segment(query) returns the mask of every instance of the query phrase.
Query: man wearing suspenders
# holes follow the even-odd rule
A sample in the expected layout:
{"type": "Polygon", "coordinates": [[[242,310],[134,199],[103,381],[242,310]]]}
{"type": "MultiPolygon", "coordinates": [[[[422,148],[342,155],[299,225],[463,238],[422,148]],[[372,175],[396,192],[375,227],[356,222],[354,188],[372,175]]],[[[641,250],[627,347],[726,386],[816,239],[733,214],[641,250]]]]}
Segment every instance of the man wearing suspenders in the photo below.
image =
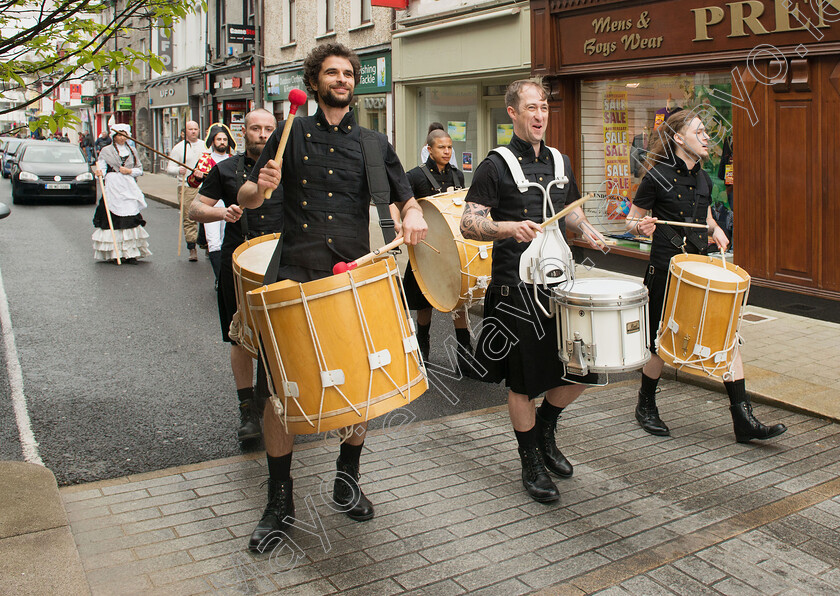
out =
{"type": "MultiPolygon", "coordinates": [[[[429,157],[425,163],[408,171],[407,176],[414,195],[418,199],[446,192],[448,188],[459,189],[464,188],[464,174],[450,164],[452,153],[452,140],[446,131],[436,129],[431,131],[426,139],[429,150],[429,157]]],[[[403,284],[409,309],[417,311],[417,338],[424,360],[429,360],[431,319],[433,308],[423,294],[416,280],[413,270],[409,262],[403,280],[403,284]]],[[[463,374],[469,374],[470,367],[465,365],[464,359],[467,354],[472,355],[472,350],[466,316],[463,310],[455,314],[454,323],[458,345],[458,366],[463,374]]]]}
{"type": "MultiPolygon", "coordinates": [[[[543,191],[525,184],[535,183],[545,188],[553,179],[558,181],[548,192],[555,212],[581,197],[568,158],[542,142],[549,116],[546,92],[540,84],[529,80],[519,80],[509,85],[505,98],[507,111],[513,123],[514,133],[509,147],[493,150],[476,169],[461,221],[461,233],[466,238],[494,242],[491,282],[485,297],[484,325],[476,347],[475,358],[489,371],[484,380],[492,382],[506,381],[509,413],[519,446],[523,484],[530,497],[539,502],[552,502],[559,498],[558,490],[545,469],[560,477],[571,477],[574,468],[556,446],[554,434],[556,422],[562,410],[582,393],[585,386],[566,379],[559,357],[554,321],[544,315],[535,303],[533,286],[522,282],[519,275],[520,256],[539,232],[543,214],[543,191]],[[533,400],[544,392],[545,398],[537,410],[533,400]]],[[[582,234],[593,247],[603,242],[603,237],[588,222],[581,208],[577,207],[565,219],[566,226],[582,234]]],[[[592,374],[578,378],[580,383],[594,383],[598,376],[592,374]]],[[[549,297],[543,292],[537,298],[547,310],[549,297]]]]}
{"type": "MultiPolygon", "coordinates": [[[[237,193],[259,157],[267,140],[276,127],[276,118],[265,109],[255,109],[245,116],[245,152],[224,160],[210,169],[189,210],[189,217],[199,223],[226,221],[221,250],[219,281],[217,299],[223,341],[231,344],[230,359],[240,406],[240,425],[237,435],[240,442],[259,438],[261,434],[259,401],[255,397],[253,360],[249,353],[229,336],[230,325],[237,308],[232,261],[232,255],[237,247],[248,239],[275,232],[282,232],[283,226],[282,200],[268,202],[257,209],[244,211],[237,203],[237,193]],[[219,200],[224,201],[224,206],[216,206],[219,200]]],[[[267,397],[264,371],[258,372],[258,383],[261,400],[267,397]]]]}

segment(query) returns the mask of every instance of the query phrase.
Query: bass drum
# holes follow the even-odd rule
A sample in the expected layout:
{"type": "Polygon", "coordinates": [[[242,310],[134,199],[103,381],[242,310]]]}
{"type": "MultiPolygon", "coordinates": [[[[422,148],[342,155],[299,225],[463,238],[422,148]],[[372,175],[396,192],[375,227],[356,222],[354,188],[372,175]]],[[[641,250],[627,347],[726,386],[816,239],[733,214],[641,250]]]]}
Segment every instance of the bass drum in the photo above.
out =
{"type": "Polygon", "coordinates": [[[440,312],[450,312],[482,300],[490,281],[492,262],[492,242],[483,242],[464,239],[460,232],[460,222],[464,207],[467,189],[430,196],[419,200],[428,229],[426,241],[433,249],[423,243],[408,247],[409,258],[419,287],[430,304],[440,312]]]}

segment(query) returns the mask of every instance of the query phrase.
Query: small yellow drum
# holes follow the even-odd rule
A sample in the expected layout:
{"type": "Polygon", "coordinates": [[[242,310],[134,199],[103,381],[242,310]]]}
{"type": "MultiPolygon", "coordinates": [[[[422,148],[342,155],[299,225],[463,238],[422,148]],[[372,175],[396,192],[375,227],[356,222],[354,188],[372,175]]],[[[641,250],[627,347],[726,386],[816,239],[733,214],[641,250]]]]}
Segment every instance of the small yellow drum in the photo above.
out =
{"type": "Polygon", "coordinates": [[[742,268],[708,256],[683,254],[674,256],[670,262],[665,301],[657,337],[658,348],[657,353],[664,361],[678,369],[685,367],[727,380],[731,380],[731,369],[737,353],[742,312],[747,300],[750,283],[750,277],[742,268]]]}
{"type": "Polygon", "coordinates": [[[468,306],[483,299],[490,280],[492,260],[492,242],[482,242],[463,239],[460,230],[460,222],[464,207],[467,189],[427,197],[419,200],[428,228],[426,242],[438,250],[440,254],[424,243],[408,247],[409,258],[419,287],[430,304],[439,311],[450,312],[464,305],[468,306]]]}
{"type": "Polygon", "coordinates": [[[247,300],[261,337],[274,392],[282,405],[281,419],[289,433],[308,434],[334,430],[369,420],[408,404],[426,391],[428,386],[411,320],[401,298],[399,270],[392,256],[363,266],[348,272],[301,284],[288,280],[261,287],[248,293],[247,300]]]}
{"type": "Polygon", "coordinates": [[[257,358],[259,341],[257,335],[257,328],[246,302],[246,293],[263,285],[265,272],[277,244],[280,233],[274,233],[249,240],[237,247],[232,256],[232,264],[236,297],[241,329],[238,343],[251,354],[252,358],[257,358]]]}

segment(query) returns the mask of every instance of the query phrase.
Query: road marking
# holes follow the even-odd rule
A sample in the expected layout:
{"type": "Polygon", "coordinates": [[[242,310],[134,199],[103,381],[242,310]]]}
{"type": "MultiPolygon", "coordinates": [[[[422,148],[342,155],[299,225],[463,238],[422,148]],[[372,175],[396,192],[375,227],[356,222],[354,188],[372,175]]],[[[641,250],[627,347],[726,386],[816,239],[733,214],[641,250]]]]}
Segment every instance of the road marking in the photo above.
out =
{"type": "Polygon", "coordinates": [[[33,434],[27,408],[23,385],[22,370],[16,348],[10,313],[2,277],[2,273],[0,270],[0,328],[2,332],[8,376],[14,410],[18,428],[22,451],[25,461],[43,466],[45,466],[38,452],[38,444],[33,434]]]}

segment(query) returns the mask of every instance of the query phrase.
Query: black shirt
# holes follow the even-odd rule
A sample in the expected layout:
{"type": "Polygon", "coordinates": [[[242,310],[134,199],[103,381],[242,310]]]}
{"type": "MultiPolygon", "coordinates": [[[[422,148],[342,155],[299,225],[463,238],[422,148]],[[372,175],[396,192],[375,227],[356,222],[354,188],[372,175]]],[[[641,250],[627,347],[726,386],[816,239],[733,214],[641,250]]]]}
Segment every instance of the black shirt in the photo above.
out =
{"type": "MultiPolygon", "coordinates": [[[[637,190],[633,204],[643,209],[652,211],[652,216],[663,220],[680,221],[692,223],[705,223],[710,200],[712,184],[710,175],[703,170],[699,161],[690,171],[683,160],[675,156],[675,166],[657,163],[650,172],[646,173],[637,190]]],[[[707,238],[702,230],[657,225],[654,232],[651,250],[650,262],[655,268],[668,267],[671,257],[683,251],[670,240],[669,230],[675,231],[679,242],[687,235],[686,251],[695,254],[707,245],[707,238]]]]}
{"type": "MultiPolygon", "coordinates": [[[[495,152],[491,152],[476,168],[471,186],[466,197],[467,201],[491,207],[491,216],[494,221],[521,221],[530,220],[540,224],[543,220],[543,193],[535,188],[531,188],[525,193],[520,193],[503,158],[495,152]]],[[[508,147],[518,159],[527,179],[546,187],[554,178],[554,161],[548,148],[541,142],[539,156],[535,156],[532,146],[514,134],[508,147]]],[[[492,284],[516,285],[521,281],[519,275],[519,259],[530,244],[517,242],[513,237],[493,242],[492,284]]],[[[562,189],[555,185],[549,192],[555,212],[580,198],[579,192],[569,158],[563,155],[565,175],[569,180],[562,189]]],[[[565,222],[561,220],[560,230],[565,232],[565,222]]],[[[552,215],[549,209],[546,214],[552,215]]]]}
{"type": "MultiPolygon", "coordinates": [[[[273,194],[271,199],[265,201],[258,209],[244,209],[242,218],[237,222],[225,224],[224,238],[221,251],[223,258],[231,258],[236,248],[246,240],[243,226],[247,226],[248,238],[283,231],[282,189],[278,189],[273,194]]],[[[237,193],[254,166],[254,160],[244,154],[237,154],[215,165],[207,174],[199,190],[201,195],[217,201],[222,200],[226,206],[237,205],[237,193]],[[236,176],[242,158],[244,161],[241,177],[236,176]]]]}
{"type": "Polygon", "coordinates": [[[464,187],[464,174],[447,163],[444,168],[443,172],[440,172],[437,165],[430,156],[424,165],[418,166],[407,172],[407,176],[415,197],[416,198],[431,196],[440,192],[445,192],[447,188],[451,186],[457,189],[464,187]],[[430,173],[436,182],[438,188],[433,187],[425,173],[424,169],[430,173]]]}
{"type": "MultiPolygon", "coordinates": [[[[334,264],[353,260],[370,251],[369,234],[369,216],[370,196],[361,145],[361,131],[351,108],[338,125],[329,125],[320,107],[313,116],[295,118],[283,156],[282,178],[285,225],[283,250],[279,274],[281,278],[304,282],[330,275],[334,264]]],[[[405,202],[413,196],[400,160],[384,135],[377,133],[391,192],[391,202],[405,202]]],[[[282,123],[270,137],[259,160],[248,179],[256,183],[260,170],[269,159],[274,159],[283,127],[282,123]]]]}

